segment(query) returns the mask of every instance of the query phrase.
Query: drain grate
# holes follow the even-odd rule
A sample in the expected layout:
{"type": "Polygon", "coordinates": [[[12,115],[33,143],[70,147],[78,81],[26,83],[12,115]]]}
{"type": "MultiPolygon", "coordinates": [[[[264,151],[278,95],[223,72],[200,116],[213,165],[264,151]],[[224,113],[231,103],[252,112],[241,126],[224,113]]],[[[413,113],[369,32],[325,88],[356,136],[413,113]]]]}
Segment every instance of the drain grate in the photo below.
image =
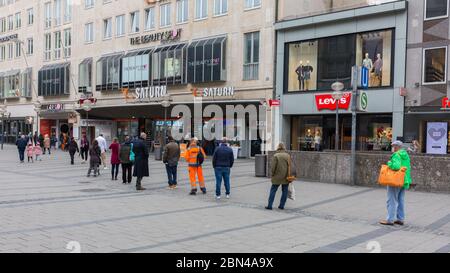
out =
{"type": "Polygon", "coordinates": [[[103,189],[93,188],[91,189],[85,189],[79,191],[81,192],[102,192],[106,190],[103,189]]]}

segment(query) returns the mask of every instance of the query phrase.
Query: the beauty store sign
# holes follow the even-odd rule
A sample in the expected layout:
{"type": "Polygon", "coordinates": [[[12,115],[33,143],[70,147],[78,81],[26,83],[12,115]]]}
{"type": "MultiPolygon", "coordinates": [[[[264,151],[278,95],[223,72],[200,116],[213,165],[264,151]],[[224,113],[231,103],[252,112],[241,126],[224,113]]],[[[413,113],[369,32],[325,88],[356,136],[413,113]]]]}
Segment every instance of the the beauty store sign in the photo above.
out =
{"type": "Polygon", "coordinates": [[[173,29],[175,30],[171,30],[162,32],[154,33],[146,35],[135,37],[130,38],[130,44],[133,45],[138,45],[145,44],[153,42],[161,41],[162,43],[175,41],[180,39],[181,35],[182,29],[173,29]]]}

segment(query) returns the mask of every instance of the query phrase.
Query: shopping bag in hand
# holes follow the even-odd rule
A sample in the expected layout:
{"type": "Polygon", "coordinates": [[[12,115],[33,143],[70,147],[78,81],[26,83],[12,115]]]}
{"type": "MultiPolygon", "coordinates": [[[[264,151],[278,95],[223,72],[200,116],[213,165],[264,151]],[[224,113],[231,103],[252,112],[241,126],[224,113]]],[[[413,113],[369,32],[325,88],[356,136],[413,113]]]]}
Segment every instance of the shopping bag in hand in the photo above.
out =
{"type": "Polygon", "coordinates": [[[295,190],[293,183],[290,183],[288,189],[288,198],[295,201],[296,197],[295,190]]]}

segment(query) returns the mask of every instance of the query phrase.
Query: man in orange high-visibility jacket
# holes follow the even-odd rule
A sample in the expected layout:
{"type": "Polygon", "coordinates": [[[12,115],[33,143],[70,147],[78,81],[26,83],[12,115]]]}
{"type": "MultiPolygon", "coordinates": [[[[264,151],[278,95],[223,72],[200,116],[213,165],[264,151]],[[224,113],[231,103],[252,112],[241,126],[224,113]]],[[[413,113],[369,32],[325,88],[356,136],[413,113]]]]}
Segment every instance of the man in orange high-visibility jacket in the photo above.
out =
{"type": "Polygon", "coordinates": [[[201,191],[206,195],[206,189],[205,182],[203,174],[202,166],[200,162],[198,162],[198,154],[202,152],[204,159],[206,156],[204,150],[197,145],[198,140],[197,138],[193,138],[190,143],[190,145],[185,154],[185,158],[188,164],[189,175],[190,179],[191,189],[190,195],[196,195],[197,191],[196,175],[199,181],[201,191]]]}

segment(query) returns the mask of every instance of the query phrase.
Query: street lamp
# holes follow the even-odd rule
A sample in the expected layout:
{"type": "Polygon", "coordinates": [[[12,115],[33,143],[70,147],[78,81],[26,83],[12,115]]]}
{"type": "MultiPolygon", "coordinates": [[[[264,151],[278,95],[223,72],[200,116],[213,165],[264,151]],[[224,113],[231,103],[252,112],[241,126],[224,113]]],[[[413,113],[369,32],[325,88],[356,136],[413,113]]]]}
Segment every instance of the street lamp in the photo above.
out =
{"type": "Polygon", "coordinates": [[[93,103],[92,101],[88,99],[89,100],[84,100],[82,103],[82,108],[85,112],[86,110],[86,136],[89,140],[89,125],[88,127],[89,119],[89,111],[91,111],[93,107],[93,103]]]}
{"type": "Polygon", "coordinates": [[[2,133],[1,146],[1,150],[3,150],[4,143],[5,131],[5,124],[4,117],[9,115],[9,113],[7,111],[6,100],[5,100],[3,105],[0,106],[0,113],[2,125],[2,133]]]}
{"type": "Polygon", "coordinates": [[[41,110],[41,106],[42,106],[40,102],[38,100],[35,104],[34,102],[34,110],[36,113],[36,118],[37,116],[36,123],[36,131],[39,133],[37,134],[41,133],[39,131],[39,114],[41,110]]]}
{"type": "Polygon", "coordinates": [[[344,95],[342,91],[344,88],[344,84],[341,82],[334,82],[331,87],[334,92],[332,94],[333,99],[336,101],[336,116],[335,145],[335,151],[337,151],[339,150],[338,146],[339,140],[339,105],[340,101],[344,95]]]}
{"type": "Polygon", "coordinates": [[[171,105],[171,97],[168,95],[167,95],[163,97],[163,101],[161,103],[162,107],[164,107],[164,125],[163,136],[162,151],[164,151],[165,146],[166,142],[167,126],[167,110],[171,105]]]}

